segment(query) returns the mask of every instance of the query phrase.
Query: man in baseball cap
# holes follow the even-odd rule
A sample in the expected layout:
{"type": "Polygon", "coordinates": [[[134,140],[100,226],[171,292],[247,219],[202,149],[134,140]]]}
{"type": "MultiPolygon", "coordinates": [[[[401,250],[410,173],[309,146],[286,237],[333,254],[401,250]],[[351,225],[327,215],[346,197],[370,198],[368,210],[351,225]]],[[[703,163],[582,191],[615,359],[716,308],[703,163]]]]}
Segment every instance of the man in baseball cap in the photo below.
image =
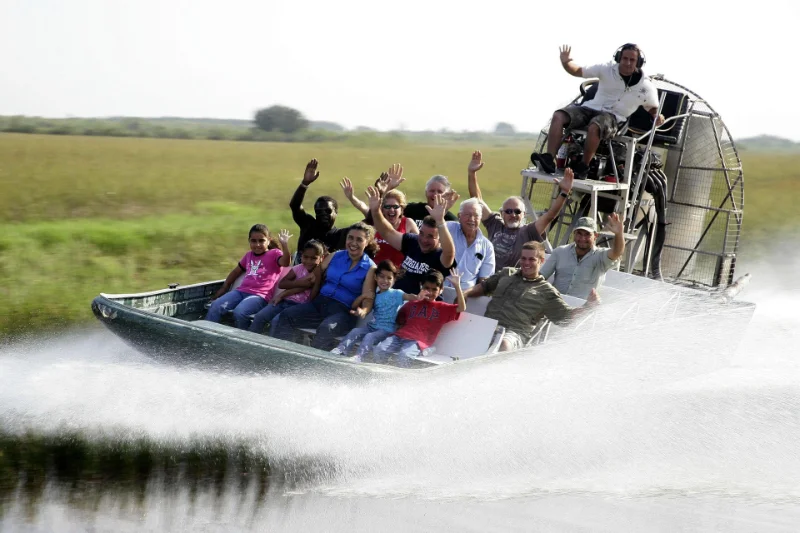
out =
{"type": "Polygon", "coordinates": [[[553,284],[560,293],[587,299],[592,289],[597,289],[604,281],[606,272],[616,266],[624,251],[625,244],[622,224],[617,213],[611,213],[605,226],[614,233],[613,248],[599,248],[595,246],[597,227],[595,221],[590,217],[579,218],[573,230],[573,243],[555,248],[539,272],[546,279],[553,275],[553,284]]]}

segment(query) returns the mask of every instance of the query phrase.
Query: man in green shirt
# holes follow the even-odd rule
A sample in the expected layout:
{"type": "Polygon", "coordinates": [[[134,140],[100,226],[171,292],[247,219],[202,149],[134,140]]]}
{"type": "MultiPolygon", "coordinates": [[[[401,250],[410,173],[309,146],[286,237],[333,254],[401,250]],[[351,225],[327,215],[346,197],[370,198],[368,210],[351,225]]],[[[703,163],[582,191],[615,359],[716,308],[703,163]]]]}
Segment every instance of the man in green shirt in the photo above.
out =
{"type": "Polygon", "coordinates": [[[577,308],[570,307],[563,299],[558,291],[539,274],[539,270],[545,259],[545,251],[542,243],[531,241],[524,244],[521,251],[520,268],[506,267],[465,292],[465,297],[492,295],[484,316],[497,320],[506,331],[499,351],[515,350],[524,347],[532,335],[535,325],[542,317],[546,317],[555,323],[563,323],[590,309],[600,302],[596,291],[592,289],[585,305],[577,308]]]}

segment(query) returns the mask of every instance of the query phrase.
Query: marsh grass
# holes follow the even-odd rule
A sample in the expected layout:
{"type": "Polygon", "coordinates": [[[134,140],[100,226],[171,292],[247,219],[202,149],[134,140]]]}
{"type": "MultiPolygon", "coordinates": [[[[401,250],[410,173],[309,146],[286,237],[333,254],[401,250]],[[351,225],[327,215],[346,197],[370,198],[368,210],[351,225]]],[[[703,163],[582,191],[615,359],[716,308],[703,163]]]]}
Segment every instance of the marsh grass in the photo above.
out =
{"type": "MultiPolygon", "coordinates": [[[[89,302],[100,292],[136,292],[164,287],[173,282],[184,284],[225,277],[247,249],[246,232],[253,223],[264,222],[274,231],[284,228],[298,234],[287,204],[299,181],[307,161],[313,157],[320,161],[321,178],[308,189],[306,205],[310,206],[318,195],[329,194],[340,201],[340,227],[360,218],[344,197],[338,184],[342,176],[351,177],[359,194],[392,162],[403,163],[407,180],[402,188],[412,201],[422,200],[425,181],[433,174],[447,174],[463,198],[467,197],[466,168],[472,149],[482,149],[487,166],[480,175],[483,194],[491,206],[497,209],[505,197],[520,192],[519,170],[526,165],[530,147],[523,143],[487,147],[464,145],[419,146],[401,142],[395,147],[360,146],[335,143],[299,144],[0,134],[0,338],[32,331],[53,330],[92,320],[89,302]]],[[[784,228],[799,224],[800,212],[794,202],[800,192],[800,157],[786,154],[759,154],[744,152],[745,206],[744,248],[766,242],[784,228]]]]}

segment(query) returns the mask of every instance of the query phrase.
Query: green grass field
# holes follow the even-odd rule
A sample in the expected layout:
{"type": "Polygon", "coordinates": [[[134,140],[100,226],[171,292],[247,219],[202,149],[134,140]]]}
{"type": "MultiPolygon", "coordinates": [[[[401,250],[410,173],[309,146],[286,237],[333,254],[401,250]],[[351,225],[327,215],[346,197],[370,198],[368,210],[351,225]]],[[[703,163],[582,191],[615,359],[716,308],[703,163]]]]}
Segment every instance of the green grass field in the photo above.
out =
{"type": "MultiPolygon", "coordinates": [[[[350,177],[360,192],[394,161],[404,165],[407,182],[402,188],[412,201],[422,199],[425,181],[433,174],[447,174],[466,198],[466,167],[473,149],[482,149],[487,166],[481,173],[481,186],[489,204],[496,208],[505,196],[519,193],[519,169],[525,166],[531,149],[529,145],[487,146],[455,145],[425,146],[403,143],[393,148],[336,144],[262,143],[0,134],[0,337],[31,331],[52,330],[92,320],[88,302],[100,292],[134,292],[162,287],[171,282],[187,283],[223,278],[247,249],[247,229],[259,221],[276,231],[284,227],[296,234],[287,203],[299,182],[306,162],[314,156],[320,161],[321,178],[309,189],[307,205],[324,193],[340,201],[341,225],[359,218],[341,193],[338,183],[342,176],[350,177]]],[[[745,172],[745,246],[761,243],[781,227],[798,224],[800,213],[788,200],[800,194],[800,157],[791,155],[755,154],[743,153],[745,172]]]]}

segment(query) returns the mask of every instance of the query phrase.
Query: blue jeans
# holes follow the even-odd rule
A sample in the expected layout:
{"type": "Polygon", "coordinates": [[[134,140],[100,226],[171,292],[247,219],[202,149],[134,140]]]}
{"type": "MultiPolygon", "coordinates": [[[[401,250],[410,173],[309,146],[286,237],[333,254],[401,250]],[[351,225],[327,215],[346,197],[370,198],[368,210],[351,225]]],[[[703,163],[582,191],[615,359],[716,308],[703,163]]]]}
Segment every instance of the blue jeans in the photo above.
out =
{"type": "Polygon", "coordinates": [[[405,367],[409,366],[412,358],[418,357],[423,354],[416,341],[405,339],[392,335],[376,346],[373,353],[373,358],[376,363],[382,363],[386,361],[390,355],[397,355],[396,359],[398,366],[405,367]]]}
{"type": "Polygon", "coordinates": [[[292,306],[300,305],[293,301],[284,299],[276,305],[269,304],[261,310],[254,316],[253,321],[249,329],[253,332],[262,333],[267,323],[272,323],[275,317],[284,310],[292,306]]]}
{"type": "Polygon", "coordinates": [[[354,315],[350,314],[350,307],[336,300],[319,294],[315,299],[309,302],[291,307],[281,312],[277,324],[273,323],[274,329],[272,336],[280,339],[297,342],[299,337],[298,328],[316,328],[317,332],[312,343],[313,347],[329,352],[336,344],[336,337],[343,335],[355,326],[357,319],[354,315]]]}
{"type": "Polygon", "coordinates": [[[356,353],[359,358],[371,352],[374,346],[388,337],[393,334],[388,331],[380,329],[373,329],[369,326],[357,328],[350,331],[341,341],[338,347],[345,355],[353,345],[361,339],[361,342],[356,353]]]}
{"type": "Polygon", "coordinates": [[[261,309],[267,305],[267,301],[260,296],[245,293],[237,290],[234,290],[227,293],[213,302],[206,315],[206,320],[214,322],[220,322],[221,315],[232,309],[233,313],[235,326],[240,329],[248,329],[250,322],[250,316],[258,313],[261,309]]]}

